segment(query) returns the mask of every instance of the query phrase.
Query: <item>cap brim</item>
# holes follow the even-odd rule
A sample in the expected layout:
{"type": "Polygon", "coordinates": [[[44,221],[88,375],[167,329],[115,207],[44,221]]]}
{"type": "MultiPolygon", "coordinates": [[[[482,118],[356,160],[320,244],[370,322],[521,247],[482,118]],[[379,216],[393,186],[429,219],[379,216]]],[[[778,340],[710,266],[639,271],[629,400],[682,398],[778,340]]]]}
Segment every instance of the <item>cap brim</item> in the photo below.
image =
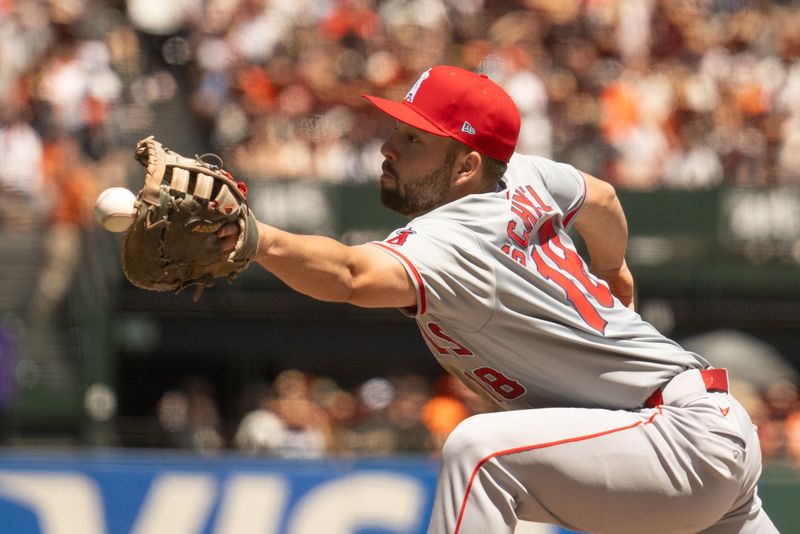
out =
{"type": "Polygon", "coordinates": [[[383,112],[388,115],[399,121],[424,131],[437,135],[450,137],[451,135],[434,124],[418,113],[408,105],[403,102],[398,102],[382,98],[366,95],[361,95],[366,99],[383,112]]]}

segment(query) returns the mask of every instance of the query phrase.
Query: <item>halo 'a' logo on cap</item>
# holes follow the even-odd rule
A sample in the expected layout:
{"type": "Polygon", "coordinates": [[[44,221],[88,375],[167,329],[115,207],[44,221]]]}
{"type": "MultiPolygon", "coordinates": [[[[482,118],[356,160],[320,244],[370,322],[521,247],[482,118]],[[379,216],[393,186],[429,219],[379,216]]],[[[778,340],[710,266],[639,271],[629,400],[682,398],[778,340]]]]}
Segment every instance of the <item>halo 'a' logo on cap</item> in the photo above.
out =
{"type": "Polygon", "coordinates": [[[406,95],[405,100],[411,103],[413,103],[415,96],[421,85],[423,81],[425,81],[430,75],[430,68],[421,74],[421,75],[406,95]]]}
{"type": "Polygon", "coordinates": [[[467,121],[465,121],[461,127],[461,131],[470,135],[475,135],[476,131],[474,127],[467,121]]]}

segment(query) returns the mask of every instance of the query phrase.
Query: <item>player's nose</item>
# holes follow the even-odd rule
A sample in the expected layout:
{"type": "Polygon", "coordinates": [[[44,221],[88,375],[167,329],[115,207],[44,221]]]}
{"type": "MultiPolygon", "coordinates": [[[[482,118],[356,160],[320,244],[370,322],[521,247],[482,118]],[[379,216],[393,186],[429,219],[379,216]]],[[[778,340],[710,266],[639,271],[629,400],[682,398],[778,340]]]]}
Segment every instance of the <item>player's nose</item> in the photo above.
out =
{"type": "Polygon", "coordinates": [[[396,151],[394,147],[394,140],[397,134],[395,133],[387,139],[382,145],[380,149],[381,154],[383,155],[385,159],[393,161],[396,160],[396,151]]]}

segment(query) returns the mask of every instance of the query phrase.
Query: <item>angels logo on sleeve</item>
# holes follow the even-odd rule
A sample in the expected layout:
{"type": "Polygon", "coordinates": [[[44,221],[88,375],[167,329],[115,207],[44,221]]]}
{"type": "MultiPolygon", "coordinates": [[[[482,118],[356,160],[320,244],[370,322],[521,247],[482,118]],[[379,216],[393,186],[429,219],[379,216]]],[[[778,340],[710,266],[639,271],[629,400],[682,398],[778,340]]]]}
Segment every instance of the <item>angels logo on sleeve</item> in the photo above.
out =
{"type": "Polygon", "coordinates": [[[413,230],[408,228],[403,229],[397,230],[394,232],[394,236],[386,240],[386,243],[399,246],[403,246],[410,235],[417,233],[413,230]]]}

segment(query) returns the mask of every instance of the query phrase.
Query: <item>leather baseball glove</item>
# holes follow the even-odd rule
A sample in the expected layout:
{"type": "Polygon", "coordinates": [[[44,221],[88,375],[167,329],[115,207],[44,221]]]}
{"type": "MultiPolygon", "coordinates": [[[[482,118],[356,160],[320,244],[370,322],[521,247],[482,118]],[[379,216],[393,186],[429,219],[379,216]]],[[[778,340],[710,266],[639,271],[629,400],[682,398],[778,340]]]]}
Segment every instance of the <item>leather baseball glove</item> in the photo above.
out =
{"type": "Polygon", "coordinates": [[[237,180],[219,166],[206,162],[201,157],[187,158],[164,147],[151,136],[137,143],[135,158],[146,168],[145,185],[139,192],[134,207],[136,217],[123,238],[121,261],[124,274],[133,285],[147,290],[179,292],[190,285],[197,285],[194,300],[198,299],[204,288],[213,285],[216,278],[227,277],[230,282],[241,272],[248,267],[258,248],[258,233],[255,219],[247,203],[247,186],[237,180]],[[220,242],[216,235],[217,229],[228,223],[238,223],[240,231],[236,247],[226,258],[222,257],[220,242]]]}

